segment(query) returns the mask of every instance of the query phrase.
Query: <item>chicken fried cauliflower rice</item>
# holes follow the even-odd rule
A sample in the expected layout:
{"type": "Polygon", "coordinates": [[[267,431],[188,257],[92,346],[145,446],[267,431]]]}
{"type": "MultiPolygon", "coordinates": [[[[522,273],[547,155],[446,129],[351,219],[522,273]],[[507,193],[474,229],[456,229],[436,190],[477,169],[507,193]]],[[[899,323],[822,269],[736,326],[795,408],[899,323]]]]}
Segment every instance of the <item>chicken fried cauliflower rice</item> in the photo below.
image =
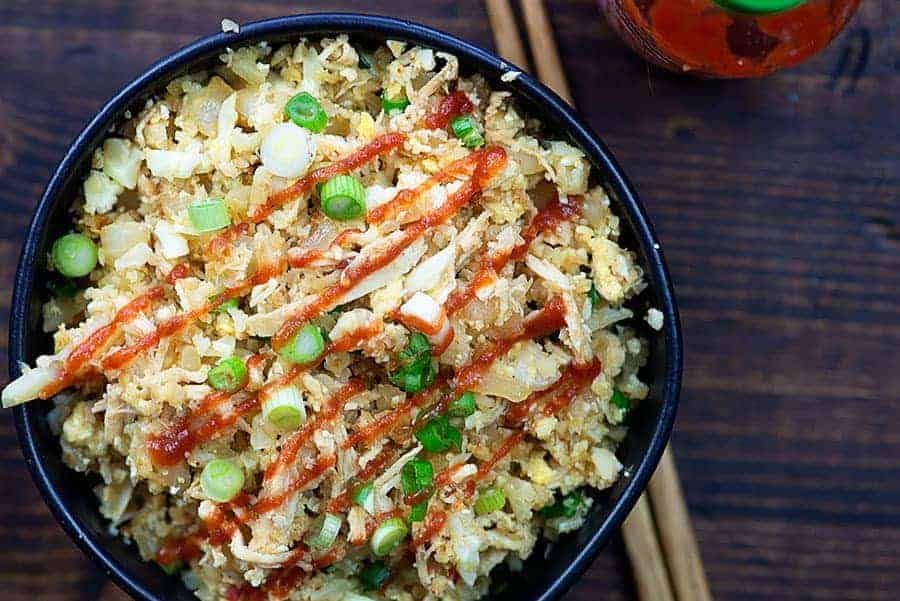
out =
{"type": "Polygon", "coordinates": [[[135,115],[130,115],[96,151],[75,210],[75,232],[57,239],[50,254],[54,298],[44,305],[44,326],[56,348],[3,390],[6,407],[38,398],[54,400],[49,419],[71,469],[98,474],[100,510],[114,531],[135,544],[143,558],[180,577],[201,599],[392,600],[432,599],[473,600],[487,594],[492,569],[503,563],[515,571],[542,536],[552,538],[581,526],[592,501],[585,491],[610,487],[623,470],[615,455],[628,409],[649,392],[636,374],[646,358],[646,343],[623,323],[634,316],[622,303],[645,287],[633,254],[617,245],[619,223],[602,188],[589,186],[590,164],[579,148],[541,136],[540,124],[517,112],[509,93],[492,91],[481,77],[460,78],[455,56],[393,41],[369,53],[342,36],[272,48],[265,44],[228,50],[214,69],[178,78],[135,115]]]}

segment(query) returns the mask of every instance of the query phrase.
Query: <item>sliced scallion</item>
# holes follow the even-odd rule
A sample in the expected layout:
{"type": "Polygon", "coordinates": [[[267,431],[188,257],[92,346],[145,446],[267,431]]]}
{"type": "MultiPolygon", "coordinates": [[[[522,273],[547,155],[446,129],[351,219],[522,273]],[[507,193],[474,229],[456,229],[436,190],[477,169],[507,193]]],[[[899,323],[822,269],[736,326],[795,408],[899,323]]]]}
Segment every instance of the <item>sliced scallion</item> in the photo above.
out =
{"type": "Polygon", "coordinates": [[[506,503],[506,498],[503,492],[497,488],[491,487],[481,492],[476,500],[474,508],[476,514],[480,516],[488,514],[503,508],[506,503]]]}
{"type": "Polygon", "coordinates": [[[429,461],[415,458],[406,463],[401,470],[401,479],[403,491],[405,495],[413,495],[431,486],[434,478],[434,474],[433,467],[429,461]]]}
{"type": "Polygon", "coordinates": [[[239,493],[244,483],[244,475],[242,471],[233,461],[225,459],[214,459],[205,465],[200,476],[201,487],[206,496],[214,501],[222,503],[229,501],[239,493]]]}
{"type": "Polygon", "coordinates": [[[320,192],[320,198],[322,210],[329,218],[340,221],[344,221],[358,218],[364,216],[366,211],[365,196],[365,190],[359,180],[352,176],[344,174],[329,179],[323,186],[320,192]]]}
{"type": "Polygon", "coordinates": [[[386,92],[382,92],[381,99],[381,104],[385,114],[392,115],[403,112],[410,103],[405,94],[402,94],[398,97],[394,98],[389,98],[386,92]]]}
{"type": "Polygon", "coordinates": [[[84,234],[76,233],[71,233],[58,238],[54,243],[51,250],[51,258],[54,268],[62,275],[68,277],[81,277],[89,274],[97,264],[98,258],[97,248],[94,242],[84,234]]]}
{"type": "Polygon", "coordinates": [[[312,324],[306,324],[303,328],[299,330],[289,342],[278,352],[284,359],[292,363],[305,364],[315,361],[324,352],[325,344],[324,337],[320,328],[312,324]]]}
{"type": "Polygon", "coordinates": [[[409,531],[405,522],[400,517],[394,517],[386,520],[379,525],[373,534],[370,542],[373,553],[377,556],[382,557],[392,552],[406,537],[409,531]]]}
{"type": "Polygon", "coordinates": [[[475,413],[475,399],[474,395],[471,391],[467,391],[462,395],[451,403],[447,411],[450,416],[455,417],[468,417],[475,413]]]}
{"type": "Polygon", "coordinates": [[[294,385],[287,385],[276,388],[268,394],[262,404],[262,411],[264,419],[274,426],[286,430],[293,430],[299,427],[306,420],[306,411],[300,391],[294,385]]]}
{"type": "Polygon", "coordinates": [[[198,201],[194,202],[188,206],[188,215],[193,227],[197,232],[202,233],[218,230],[228,226],[230,224],[230,220],[227,209],[223,201],[218,199],[210,199],[208,200],[198,201]]]}
{"type": "Polygon", "coordinates": [[[310,529],[309,533],[305,539],[306,544],[315,549],[322,551],[329,549],[334,543],[341,528],[342,520],[339,516],[329,513],[325,513],[317,518],[310,529]]]}
{"type": "Polygon", "coordinates": [[[471,116],[465,115],[454,118],[451,124],[451,128],[455,136],[461,141],[463,145],[469,148],[475,148],[483,144],[484,140],[475,123],[471,116]]]}
{"type": "Polygon", "coordinates": [[[597,308],[601,302],[601,298],[599,293],[596,287],[592,281],[591,287],[588,293],[588,297],[591,303],[591,309],[593,310],[597,308]]]}
{"type": "Polygon", "coordinates": [[[539,510],[539,515],[545,519],[549,519],[563,517],[569,518],[573,517],[582,503],[582,497],[577,491],[573,491],[557,499],[554,503],[539,510]]]}
{"type": "Polygon", "coordinates": [[[459,453],[462,449],[462,441],[461,432],[456,428],[450,424],[446,416],[438,416],[429,420],[426,425],[415,433],[415,437],[422,445],[425,450],[430,453],[440,453],[453,448],[459,453]]]}
{"type": "Polygon", "coordinates": [[[371,481],[360,484],[352,489],[351,494],[351,499],[353,503],[361,507],[371,514],[374,513],[374,483],[371,481]]]}
{"type": "MultiPolygon", "coordinates": [[[[227,313],[228,310],[238,308],[239,304],[239,300],[236,298],[230,298],[220,303],[214,310],[213,308],[213,313],[227,313]]],[[[214,296],[209,299],[211,302],[216,300],[217,297],[214,296]]]]}
{"type": "Polygon", "coordinates": [[[240,358],[233,356],[222,360],[209,370],[208,375],[208,382],[215,390],[233,392],[239,389],[243,384],[247,376],[247,371],[246,366],[240,358]]]}
{"type": "Polygon", "coordinates": [[[287,117],[298,126],[303,127],[315,133],[320,132],[326,128],[328,118],[319,101],[313,96],[307,92],[301,92],[290,99],[285,106],[284,112],[287,117]]]}
{"type": "Polygon", "coordinates": [[[396,386],[407,392],[417,393],[434,382],[437,371],[430,354],[431,346],[426,337],[420,333],[416,332],[410,336],[407,347],[396,356],[401,366],[395,371],[389,374],[389,381],[396,386]]]}
{"type": "Polygon", "coordinates": [[[381,588],[388,579],[390,575],[390,570],[383,561],[378,560],[368,564],[363,568],[360,574],[360,579],[363,585],[364,590],[377,590],[381,588]]]}
{"type": "Polygon", "coordinates": [[[184,563],[179,560],[175,560],[170,563],[166,564],[161,564],[157,562],[157,564],[166,574],[170,575],[174,575],[178,573],[184,569],[184,563]]]}
{"type": "Polygon", "coordinates": [[[618,390],[614,390],[611,399],[612,404],[613,404],[621,410],[626,411],[630,408],[630,401],[625,394],[618,390]]]}

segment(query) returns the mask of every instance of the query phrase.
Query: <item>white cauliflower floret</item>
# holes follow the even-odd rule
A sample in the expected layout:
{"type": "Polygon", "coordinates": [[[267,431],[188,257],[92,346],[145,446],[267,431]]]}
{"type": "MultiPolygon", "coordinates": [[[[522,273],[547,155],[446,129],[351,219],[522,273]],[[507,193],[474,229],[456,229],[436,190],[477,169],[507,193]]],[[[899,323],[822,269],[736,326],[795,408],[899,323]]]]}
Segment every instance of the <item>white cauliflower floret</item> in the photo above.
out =
{"type": "Polygon", "coordinates": [[[117,138],[109,138],[103,144],[103,172],[123,187],[127,189],[134,189],[136,185],[141,163],[143,159],[143,154],[131,141],[117,138]]]}
{"type": "Polygon", "coordinates": [[[560,367],[566,363],[565,356],[545,352],[540,345],[532,341],[524,341],[515,344],[509,352],[495,361],[480,381],[473,386],[473,390],[483,394],[497,396],[515,402],[520,402],[533,392],[546,388],[560,378],[560,367]]]}
{"type": "Polygon", "coordinates": [[[85,198],[85,211],[90,214],[100,214],[108,212],[113,208],[119,195],[124,189],[120,184],[112,179],[106,174],[100,171],[92,170],[90,174],[86,179],[83,186],[85,198]]]}

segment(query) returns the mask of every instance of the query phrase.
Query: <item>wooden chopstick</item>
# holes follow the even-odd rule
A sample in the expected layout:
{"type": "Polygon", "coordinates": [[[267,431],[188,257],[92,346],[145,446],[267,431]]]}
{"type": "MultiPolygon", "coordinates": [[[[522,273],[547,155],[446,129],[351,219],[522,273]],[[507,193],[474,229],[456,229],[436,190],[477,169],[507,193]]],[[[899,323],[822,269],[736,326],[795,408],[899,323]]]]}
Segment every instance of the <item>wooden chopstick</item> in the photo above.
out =
{"type": "Polygon", "coordinates": [[[490,23],[492,29],[496,47],[500,56],[523,69],[528,69],[528,60],[515,20],[511,7],[508,0],[486,0],[487,10],[490,23]]]}
{"type": "Polygon", "coordinates": [[[675,601],[659,542],[656,535],[652,513],[645,494],[641,496],[623,524],[622,533],[627,553],[631,561],[639,598],[644,601],[675,601]]]}
{"type": "Polygon", "coordinates": [[[655,474],[650,481],[648,489],[653,512],[670,573],[678,599],[684,601],[713,601],[706,578],[702,561],[690,519],[671,448],[667,446],[655,474]]]}
{"type": "Polygon", "coordinates": [[[521,6],[534,61],[538,77],[549,87],[570,104],[574,106],[574,102],[568,85],[555,41],[552,28],[542,0],[521,0],[521,6]]]}
{"type": "MultiPolygon", "coordinates": [[[[622,532],[632,565],[640,598],[645,601],[674,601],[675,595],[669,580],[670,573],[674,582],[678,601],[711,601],[711,596],[672,454],[667,446],[656,472],[651,479],[647,492],[641,496],[632,512],[623,524],[622,532]],[[658,541],[657,528],[663,544],[658,541]]],[[[542,0],[520,0],[525,23],[538,77],[570,104],[574,103],[564,72],[549,19],[542,0]]],[[[502,56],[527,69],[527,66],[509,0],[487,0],[487,7],[497,47],[502,56]],[[512,52],[524,58],[513,59],[512,52]]]]}

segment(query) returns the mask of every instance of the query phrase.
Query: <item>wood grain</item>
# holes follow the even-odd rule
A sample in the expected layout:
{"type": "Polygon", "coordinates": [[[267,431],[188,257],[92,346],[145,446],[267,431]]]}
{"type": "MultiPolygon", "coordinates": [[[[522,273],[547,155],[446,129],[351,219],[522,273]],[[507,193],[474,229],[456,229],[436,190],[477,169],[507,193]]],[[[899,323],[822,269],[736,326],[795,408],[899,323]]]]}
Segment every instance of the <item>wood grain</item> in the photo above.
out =
{"type": "MultiPolygon", "coordinates": [[[[553,0],[550,17],[576,103],[634,181],[654,221],[676,283],[685,331],[685,386],[673,443],[714,599],[791,599],[835,601],[889,601],[900,591],[900,379],[897,356],[900,339],[900,110],[900,8],[894,0],[866,0],[847,30],[825,52],[797,68],[756,82],[695,81],[648,67],[613,37],[590,0],[553,0]]],[[[297,11],[298,3],[269,0],[118,2],[4,1],[0,11],[0,258],[0,289],[9,291],[25,225],[51,170],[77,132],[109,95],[158,57],[218,27],[222,17],[245,21],[297,11]]],[[[121,599],[55,524],[32,485],[18,451],[9,413],[0,414],[0,461],[7,487],[0,499],[0,597],[12,601],[121,599]]],[[[491,34],[482,2],[440,0],[433,2],[303,2],[303,10],[351,10],[392,14],[427,23],[491,48],[491,34]]],[[[622,541],[616,538],[566,598],[573,601],[636,599],[622,541]]],[[[0,370],[4,375],[9,293],[0,295],[0,370]]]]}

